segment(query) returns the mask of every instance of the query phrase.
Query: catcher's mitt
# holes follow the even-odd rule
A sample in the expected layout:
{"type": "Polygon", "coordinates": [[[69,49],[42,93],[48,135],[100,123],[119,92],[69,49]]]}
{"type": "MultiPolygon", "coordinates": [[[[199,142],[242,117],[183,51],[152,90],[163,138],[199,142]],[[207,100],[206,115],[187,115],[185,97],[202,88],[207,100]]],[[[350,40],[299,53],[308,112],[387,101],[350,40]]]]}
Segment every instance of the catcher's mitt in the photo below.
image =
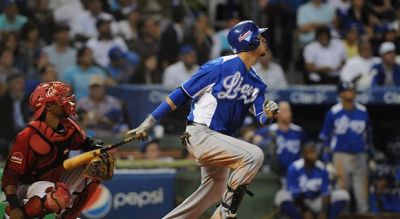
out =
{"type": "Polygon", "coordinates": [[[114,173],[114,164],[115,160],[111,154],[107,152],[106,152],[97,157],[93,158],[89,164],[85,167],[84,173],[86,176],[91,178],[95,180],[108,180],[112,178],[114,173]]]}

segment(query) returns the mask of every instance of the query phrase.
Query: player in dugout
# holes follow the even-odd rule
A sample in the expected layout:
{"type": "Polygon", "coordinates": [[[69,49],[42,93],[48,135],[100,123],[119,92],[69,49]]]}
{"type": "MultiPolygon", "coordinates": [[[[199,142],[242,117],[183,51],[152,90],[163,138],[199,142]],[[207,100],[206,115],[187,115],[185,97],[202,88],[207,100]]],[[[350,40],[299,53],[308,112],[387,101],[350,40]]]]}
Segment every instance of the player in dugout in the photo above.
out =
{"type": "Polygon", "coordinates": [[[71,150],[79,150],[88,151],[102,146],[102,142],[88,137],[70,117],[76,116],[74,98],[71,87],[61,82],[49,82],[38,85],[30,97],[30,105],[34,112],[33,120],[16,136],[6,163],[2,180],[2,189],[5,193],[8,204],[6,208],[6,218],[17,219],[43,217],[48,214],[55,213],[58,218],[72,219],[78,217],[85,204],[94,192],[102,179],[110,179],[113,175],[114,160],[110,154],[106,153],[94,159],[87,165],[68,171],[63,170],[63,161],[67,159],[71,150]]]}
{"type": "Polygon", "coordinates": [[[350,199],[349,193],[345,190],[339,190],[331,189],[328,170],[322,162],[318,160],[318,152],[316,144],[313,142],[308,142],[302,146],[302,158],[296,161],[289,166],[286,176],[287,184],[285,189],[279,191],[276,195],[275,200],[275,204],[280,207],[281,212],[293,219],[311,219],[315,218],[322,219],[335,219],[347,205],[350,199]]]}

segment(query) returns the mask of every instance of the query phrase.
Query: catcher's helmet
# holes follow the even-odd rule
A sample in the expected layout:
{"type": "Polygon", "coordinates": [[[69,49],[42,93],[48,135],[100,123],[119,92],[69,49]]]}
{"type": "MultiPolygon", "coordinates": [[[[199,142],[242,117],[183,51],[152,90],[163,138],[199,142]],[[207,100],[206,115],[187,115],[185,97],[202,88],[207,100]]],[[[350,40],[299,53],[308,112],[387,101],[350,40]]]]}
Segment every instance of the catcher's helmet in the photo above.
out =
{"type": "Polygon", "coordinates": [[[232,49],[235,54],[238,53],[242,52],[255,50],[259,46],[260,42],[258,38],[258,35],[260,35],[265,38],[266,38],[266,30],[269,28],[259,28],[254,22],[250,20],[246,20],[239,23],[232,27],[228,34],[228,41],[232,49]]]}
{"type": "Polygon", "coordinates": [[[75,101],[75,97],[72,93],[72,88],[68,85],[64,83],[60,82],[49,82],[47,83],[42,83],[35,88],[30,97],[29,104],[33,111],[34,109],[34,118],[37,119],[42,115],[47,104],[52,103],[58,104],[64,111],[68,116],[76,116],[75,108],[76,106],[75,101]]]}

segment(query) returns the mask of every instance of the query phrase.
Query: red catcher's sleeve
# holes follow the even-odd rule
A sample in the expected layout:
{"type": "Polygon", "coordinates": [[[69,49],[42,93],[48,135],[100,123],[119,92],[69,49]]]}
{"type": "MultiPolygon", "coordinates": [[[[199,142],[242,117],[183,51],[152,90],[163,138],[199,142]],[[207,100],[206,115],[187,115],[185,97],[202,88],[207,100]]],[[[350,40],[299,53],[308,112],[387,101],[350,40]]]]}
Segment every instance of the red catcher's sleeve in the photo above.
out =
{"type": "Polygon", "coordinates": [[[33,160],[33,154],[30,147],[29,142],[31,136],[33,132],[30,128],[26,128],[18,134],[13,145],[12,145],[10,153],[6,161],[6,166],[5,164],[2,180],[2,188],[3,188],[9,185],[17,185],[18,182],[21,176],[23,176],[31,165],[33,160]]]}

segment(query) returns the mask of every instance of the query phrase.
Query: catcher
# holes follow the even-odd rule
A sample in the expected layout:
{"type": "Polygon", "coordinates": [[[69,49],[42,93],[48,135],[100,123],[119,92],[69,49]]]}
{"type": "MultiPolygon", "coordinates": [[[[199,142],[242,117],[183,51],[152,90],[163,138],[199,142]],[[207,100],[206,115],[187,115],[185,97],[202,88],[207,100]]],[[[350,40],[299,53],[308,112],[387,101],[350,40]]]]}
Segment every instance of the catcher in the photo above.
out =
{"type": "Polygon", "coordinates": [[[34,120],[27,125],[16,137],[7,160],[2,179],[2,189],[5,193],[8,204],[6,208],[6,218],[16,219],[37,217],[41,218],[50,213],[56,213],[58,218],[77,218],[91,195],[93,194],[102,179],[110,179],[113,175],[114,160],[110,154],[106,153],[92,160],[89,164],[70,171],[64,170],[62,165],[64,160],[68,157],[70,150],[81,150],[86,151],[95,149],[102,146],[102,141],[97,141],[87,136],[74,121],[68,117],[76,116],[74,98],[71,87],[61,82],[50,82],[38,85],[30,97],[30,105],[34,111],[34,120]]]}

